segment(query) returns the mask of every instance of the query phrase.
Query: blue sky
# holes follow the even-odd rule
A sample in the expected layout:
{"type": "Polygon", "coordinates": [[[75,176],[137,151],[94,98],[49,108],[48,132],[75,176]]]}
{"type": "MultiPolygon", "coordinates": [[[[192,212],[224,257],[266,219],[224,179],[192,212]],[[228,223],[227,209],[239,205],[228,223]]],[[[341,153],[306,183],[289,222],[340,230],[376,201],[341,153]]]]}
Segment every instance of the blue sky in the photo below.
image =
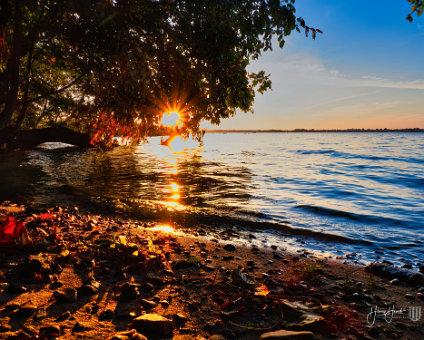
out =
{"type": "MultiPolygon", "coordinates": [[[[228,129],[261,129],[278,128],[285,129],[308,128],[401,128],[424,127],[424,17],[415,17],[412,24],[405,19],[410,9],[410,4],[405,0],[297,0],[295,4],[298,14],[304,18],[309,26],[321,29],[324,33],[313,40],[302,33],[293,32],[286,40],[286,44],[282,50],[275,48],[273,52],[267,53],[249,66],[251,71],[264,70],[272,75],[273,89],[265,94],[257,96],[253,115],[240,113],[234,118],[222,122],[219,128],[228,129]]],[[[215,128],[205,123],[204,127],[215,128]]]]}

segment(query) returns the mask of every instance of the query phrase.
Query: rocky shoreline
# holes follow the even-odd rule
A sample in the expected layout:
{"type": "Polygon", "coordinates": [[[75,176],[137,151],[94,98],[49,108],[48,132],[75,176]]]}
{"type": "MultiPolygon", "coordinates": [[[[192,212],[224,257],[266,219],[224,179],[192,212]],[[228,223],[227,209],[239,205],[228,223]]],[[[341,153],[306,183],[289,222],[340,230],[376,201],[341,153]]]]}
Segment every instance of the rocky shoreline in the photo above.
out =
{"type": "Polygon", "coordinates": [[[234,238],[218,237],[201,228],[196,232],[184,230],[183,226],[158,224],[150,221],[136,221],[122,217],[80,213],[77,208],[67,209],[57,208],[47,211],[31,211],[9,204],[0,207],[0,217],[23,222],[29,237],[0,243],[0,339],[7,339],[242,339],[321,339],[424,338],[424,318],[417,314],[424,305],[424,276],[407,268],[398,268],[386,263],[366,267],[346,264],[328,258],[318,258],[309,254],[290,254],[275,246],[264,248],[243,245],[234,238]]]}

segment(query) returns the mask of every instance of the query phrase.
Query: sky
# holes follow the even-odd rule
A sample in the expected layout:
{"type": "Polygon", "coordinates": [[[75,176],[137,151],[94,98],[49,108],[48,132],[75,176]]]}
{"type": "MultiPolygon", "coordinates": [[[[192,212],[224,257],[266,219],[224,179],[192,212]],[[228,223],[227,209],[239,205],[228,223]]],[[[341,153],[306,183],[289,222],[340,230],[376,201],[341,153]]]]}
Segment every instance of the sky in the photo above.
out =
{"type": "Polygon", "coordinates": [[[259,60],[251,63],[248,71],[264,70],[271,75],[272,89],[263,95],[257,94],[254,106],[254,114],[239,112],[235,117],[222,121],[219,127],[204,123],[203,128],[236,129],[294,129],[298,128],[317,129],[380,128],[424,128],[424,14],[420,17],[415,16],[412,24],[405,19],[410,10],[410,4],[405,0],[295,0],[296,14],[304,18],[308,26],[321,29],[324,34],[318,34],[316,40],[294,31],[290,36],[286,37],[286,43],[283,49],[278,49],[276,43],[274,50],[263,54],[259,60]]]}

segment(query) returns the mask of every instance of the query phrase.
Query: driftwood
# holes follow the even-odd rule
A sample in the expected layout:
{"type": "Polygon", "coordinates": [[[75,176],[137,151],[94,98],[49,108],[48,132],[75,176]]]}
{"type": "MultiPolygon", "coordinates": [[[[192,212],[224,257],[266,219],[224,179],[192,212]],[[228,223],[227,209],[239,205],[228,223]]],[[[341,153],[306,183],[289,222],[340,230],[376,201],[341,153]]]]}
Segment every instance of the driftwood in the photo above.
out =
{"type": "MultiPolygon", "coordinates": [[[[1,138],[9,150],[14,149],[30,149],[36,147],[36,146],[46,142],[60,142],[82,147],[90,147],[90,138],[87,134],[79,133],[64,127],[50,127],[52,128],[36,129],[32,130],[20,131],[15,135],[5,138],[1,138]]],[[[0,136],[1,137],[7,137],[5,136],[0,136]]]]}

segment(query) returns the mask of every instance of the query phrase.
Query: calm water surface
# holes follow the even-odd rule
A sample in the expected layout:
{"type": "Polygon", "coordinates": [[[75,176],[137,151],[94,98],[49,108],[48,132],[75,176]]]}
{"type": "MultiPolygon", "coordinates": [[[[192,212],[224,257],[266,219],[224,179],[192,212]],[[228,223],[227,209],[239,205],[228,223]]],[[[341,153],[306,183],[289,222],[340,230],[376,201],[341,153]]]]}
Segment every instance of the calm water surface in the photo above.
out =
{"type": "Polygon", "coordinates": [[[101,154],[91,151],[53,149],[49,147],[31,151],[23,155],[11,155],[0,167],[2,188],[1,200],[18,195],[41,205],[72,204],[84,198],[104,199],[118,206],[137,208],[171,219],[181,216],[207,216],[226,217],[222,223],[253,229],[263,238],[282,245],[332,252],[336,254],[356,253],[358,261],[372,261],[381,257],[397,263],[409,263],[416,265],[424,260],[424,133],[230,133],[226,134],[206,134],[204,144],[175,142],[172,149],[159,145],[159,139],[152,138],[150,143],[131,148],[125,147],[101,154]],[[331,235],[344,236],[340,243],[330,242],[331,235]],[[307,235],[301,230],[316,231],[315,235],[307,235]]]}

